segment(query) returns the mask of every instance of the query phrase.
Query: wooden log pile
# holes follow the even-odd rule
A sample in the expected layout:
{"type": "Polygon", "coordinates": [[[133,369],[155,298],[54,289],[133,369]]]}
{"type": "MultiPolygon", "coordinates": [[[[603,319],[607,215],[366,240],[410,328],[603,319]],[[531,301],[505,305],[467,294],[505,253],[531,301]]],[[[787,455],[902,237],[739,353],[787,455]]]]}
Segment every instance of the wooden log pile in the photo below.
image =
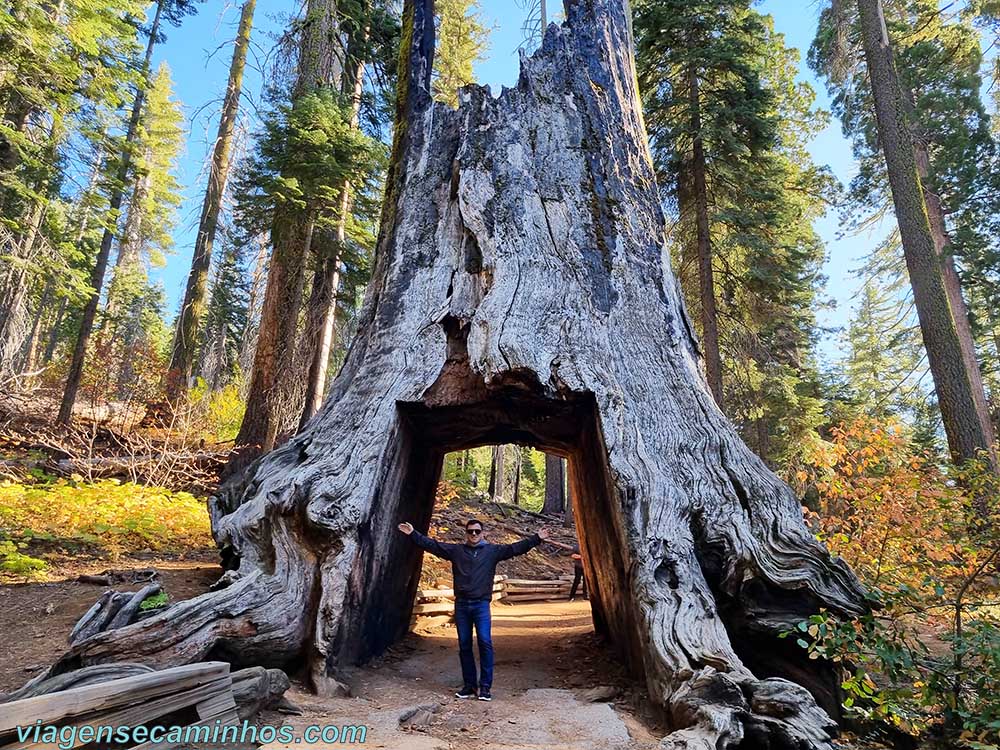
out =
{"type": "Polygon", "coordinates": [[[509,603],[546,600],[555,598],[566,599],[570,593],[573,576],[562,576],[556,579],[544,580],[510,579],[504,580],[504,595],[502,600],[509,603]]]}
{"type": "MultiPolygon", "coordinates": [[[[36,750],[55,744],[33,735],[35,722],[41,722],[41,727],[76,728],[77,732],[69,743],[61,736],[59,748],[67,750],[96,741],[78,730],[84,727],[136,727],[161,720],[168,726],[170,716],[193,709],[197,716],[196,722],[177,722],[181,726],[220,728],[237,725],[239,720],[229,664],[224,662],[203,662],[157,671],[144,671],[117,679],[67,688],[0,704],[0,750],[36,750]],[[18,727],[31,728],[32,734],[25,741],[18,738],[18,727]]],[[[142,745],[143,750],[171,747],[167,742],[148,742],[127,743],[125,747],[142,745]]]]}
{"type": "MultiPolygon", "coordinates": [[[[541,580],[514,579],[498,574],[494,579],[493,595],[492,600],[510,603],[568,598],[573,576],[562,576],[558,578],[541,580]]],[[[453,588],[443,589],[433,588],[417,590],[411,621],[411,627],[421,618],[441,618],[441,623],[453,621],[455,596],[453,588]]]]}

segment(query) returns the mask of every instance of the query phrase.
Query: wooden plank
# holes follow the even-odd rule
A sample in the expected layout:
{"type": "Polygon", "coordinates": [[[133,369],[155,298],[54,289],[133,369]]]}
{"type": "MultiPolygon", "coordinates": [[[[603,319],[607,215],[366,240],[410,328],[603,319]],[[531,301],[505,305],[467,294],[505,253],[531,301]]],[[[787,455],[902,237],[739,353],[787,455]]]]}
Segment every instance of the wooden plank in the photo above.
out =
{"type": "MultiPolygon", "coordinates": [[[[120,709],[88,715],[70,723],[60,723],[60,726],[72,726],[78,729],[83,726],[136,726],[144,724],[183,708],[198,705],[222,695],[230,697],[228,701],[232,702],[232,681],[230,675],[200,686],[120,709]]],[[[53,743],[36,742],[6,744],[0,750],[39,750],[53,746],[53,743]]],[[[73,748],[84,744],[97,743],[111,744],[104,739],[92,739],[84,743],[75,734],[73,748]]],[[[60,750],[72,750],[63,743],[60,750]]]]}
{"type": "Polygon", "coordinates": [[[504,583],[508,589],[514,586],[562,586],[565,582],[561,578],[533,581],[526,578],[508,578],[504,583]]]}
{"type": "MultiPolygon", "coordinates": [[[[455,593],[453,589],[426,589],[422,590],[418,590],[416,596],[416,600],[433,599],[454,599],[455,593]]],[[[492,590],[495,592],[502,591],[505,585],[501,580],[494,583],[492,590]]]]}
{"type": "Polygon", "coordinates": [[[436,603],[418,604],[413,607],[412,613],[418,615],[452,613],[454,610],[454,602],[440,602],[436,603]]]}
{"type": "MultiPolygon", "coordinates": [[[[240,725],[237,709],[231,691],[203,702],[197,706],[200,720],[185,727],[207,727],[214,732],[215,725],[219,727],[217,736],[221,736],[224,727],[240,725]]],[[[131,749],[132,750],[168,750],[179,745],[165,741],[157,742],[148,741],[131,749]]],[[[214,743],[227,748],[232,743],[228,742],[214,743]]],[[[194,744],[213,744],[210,742],[194,744]]]]}
{"type": "Polygon", "coordinates": [[[441,598],[454,597],[454,589],[426,589],[424,590],[418,590],[416,597],[417,599],[430,598],[441,598]]]}
{"type": "Polygon", "coordinates": [[[533,594],[509,595],[504,598],[504,601],[509,602],[531,601],[556,600],[561,600],[565,598],[564,596],[542,593],[533,594]]]}
{"type": "Polygon", "coordinates": [[[39,721],[43,724],[53,724],[61,720],[89,713],[103,711],[141,702],[213,682],[229,674],[229,664],[224,662],[202,662],[123,678],[35,697],[0,705],[0,734],[5,734],[20,726],[30,725],[39,721]]]}

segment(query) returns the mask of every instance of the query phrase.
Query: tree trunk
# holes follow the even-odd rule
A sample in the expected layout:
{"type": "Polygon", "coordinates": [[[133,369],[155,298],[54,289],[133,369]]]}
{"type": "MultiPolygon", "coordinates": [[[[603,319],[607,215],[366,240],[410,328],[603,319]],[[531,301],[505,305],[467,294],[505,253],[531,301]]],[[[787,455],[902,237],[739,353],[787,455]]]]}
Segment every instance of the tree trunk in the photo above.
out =
{"type": "Polygon", "coordinates": [[[556,455],[545,453],[545,492],[542,513],[548,515],[556,515],[565,511],[564,468],[564,459],[556,455]]]}
{"type": "MultiPolygon", "coordinates": [[[[237,472],[251,459],[272,449],[278,437],[295,426],[295,418],[301,414],[305,394],[306,376],[298,357],[299,323],[305,285],[306,263],[313,242],[315,215],[309,210],[306,217],[285,222],[286,226],[275,226],[272,232],[272,252],[259,329],[247,405],[243,422],[235,443],[240,450],[233,456],[228,472],[237,472]]],[[[337,5],[335,0],[309,0],[301,37],[299,67],[292,95],[292,105],[305,94],[334,85],[341,77],[342,53],[338,42],[337,5]]]]}
{"type": "Polygon", "coordinates": [[[168,399],[176,399],[187,391],[191,380],[198,334],[204,314],[211,255],[230,166],[230,153],[240,100],[243,76],[250,39],[256,0],[245,0],[242,9],[217,136],[215,143],[190,271],[175,333],[166,383],[168,399]]]}
{"type": "Polygon", "coordinates": [[[715,403],[699,372],[695,344],[666,255],[664,221],[637,94],[625,0],[571,0],[565,25],[549,28],[542,49],[523,61],[519,84],[494,98],[482,88],[470,88],[458,110],[431,101],[430,82],[434,26],[431,0],[405,0],[394,151],[374,267],[356,339],[321,411],[308,427],[209,500],[215,537],[233,565],[226,587],[124,628],[96,634],[75,646],[49,673],[116,658],[173,664],[215,653],[242,663],[307,661],[315,684],[383,650],[406,633],[421,566],[421,552],[395,526],[405,519],[427,530],[444,454],[474,446],[516,442],[566,456],[596,628],[670,716],[665,748],[815,750],[828,748],[832,723],[807,690],[835,709],[838,683],[830,667],[778,635],[820,609],[845,615],[863,612],[863,590],[843,562],[832,558],[806,528],[797,497],[744,445],[715,403]]]}
{"type": "Polygon", "coordinates": [[[69,425],[81,380],[88,346],[93,329],[112,245],[117,228],[118,217],[131,167],[131,147],[137,136],[146,87],[148,83],[151,58],[157,40],[162,13],[165,0],[159,0],[151,27],[140,80],[135,97],[114,187],[110,197],[110,216],[113,223],[105,227],[99,251],[92,270],[90,280],[91,294],[84,308],[57,420],[58,424],[69,425]]]}
{"type": "MultiPolygon", "coordinates": [[[[956,268],[954,257],[951,253],[951,241],[946,227],[944,210],[939,196],[927,187],[930,171],[930,160],[926,145],[917,139],[915,143],[915,158],[935,247],[940,261],[943,281],[954,318],[962,353],[962,362],[969,375],[978,418],[991,426],[990,411],[970,320],[969,311],[963,293],[961,281],[956,268]]],[[[990,430],[991,437],[995,435],[995,431],[990,430]]]]}
{"type": "Polygon", "coordinates": [[[8,364],[12,372],[15,368],[15,360],[23,339],[24,332],[20,325],[24,323],[25,309],[29,288],[28,268],[32,265],[34,251],[45,213],[46,203],[41,200],[36,200],[27,223],[26,232],[18,238],[20,242],[16,251],[12,253],[20,261],[14,264],[6,285],[9,296],[0,310],[0,371],[8,364]]]}
{"type": "Polygon", "coordinates": [[[60,298],[59,306],[49,330],[48,341],[42,360],[42,364],[46,365],[50,364],[54,356],[55,351],[59,341],[59,331],[68,303],[68,299],[65,295],[60,298]]]}
{"type": "Polygon", "coordinates": [[[702,332],[702,340],[707,382],[716,402],[721,408],[723,404],[722,375],[714,279],[713,256],[711,242],[707,185],[707,163],[701,131],[700,94],[700,84],[696,68],[692,66],[689,71],[689,90],[693,139],[691,168],[696,216],[696,234],[702,332]]]}
{"type": "Polygon", "coordinates": [[[29,374],[34,370],[37,357],[37,352],[43,318],[51,301],[53,286],[52,278],[48,278],[45,283],[41,297],[38,303],[27,340],[23,346],[23,355],[20,369],[22,373],[29,374]]]}
{"type": "Polygon", "coordinates": [[[956,321],[958,313],[948,292],[941,258],[933,237],[916,157],[914,140],[906,118],[906,104],[897,74],[880,0],[858,0],[861,30],[876,113],[876,119],[917,313],[952,458],[958,464],[977,457],[982,450],[996,471],[997,465],[992,429],[987,413],[978,406],[985,403],[981,382],[970,368],[956,321]]]}
{"type": "Polygon", "coordinates": [[[519,446],[515,446],[515,461],[512,492],[512,500],[514,506],[520,506],[520,492],[523,458],[523,449],[519,446]]]}
{"type": "MultiPolygon", "coordinates": [[[[305,403],[299,424],[301,430],[320,408],[325,394],[327,371],[335,334],[337,297],[340,285],[340,267],[347,239],[347,225],[350,217],[351,197],[351,183],[346,179],[340,188],[338,217],[332,247],[324,247],[314,279],[314,285],[308,308],[305,341],[306,355],[310,362],[306,386],[305,403]]],[[[365,63],[363,47],[368,44],[369,30],[367,25],[362,33],[348,45],[348,58],[357,61],[343,78],[342,89],[351,96],[351,128],[358,129],[363,89],[365,63]]]]}
{"type": "Polygon", "coordinates": [[[498,502],[503,500],[503,494],[505,475],[505,446],[501,445],[495,445],[492,449],[492,455],[490,479],[488,493],[492,501],[498,502]]]}

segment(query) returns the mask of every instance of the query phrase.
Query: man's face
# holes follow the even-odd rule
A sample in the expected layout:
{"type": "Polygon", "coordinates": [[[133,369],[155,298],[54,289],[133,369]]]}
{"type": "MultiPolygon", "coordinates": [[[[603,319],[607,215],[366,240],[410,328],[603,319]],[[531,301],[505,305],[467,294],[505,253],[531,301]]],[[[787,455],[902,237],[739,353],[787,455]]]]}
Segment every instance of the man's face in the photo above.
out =
{"type": "Polygon", "coordinates": [[[481,525],[477,524],[471,524],[466,529],[466,543],[472,545],[479,544],[483,539],[483,529],[481,525]]]}

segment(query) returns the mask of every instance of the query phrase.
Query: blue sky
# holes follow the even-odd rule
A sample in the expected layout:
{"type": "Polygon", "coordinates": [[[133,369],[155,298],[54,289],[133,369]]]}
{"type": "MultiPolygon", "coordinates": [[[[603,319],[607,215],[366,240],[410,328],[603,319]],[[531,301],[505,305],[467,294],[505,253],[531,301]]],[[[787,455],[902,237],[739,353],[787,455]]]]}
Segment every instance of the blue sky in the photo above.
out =
{"type": "MultiPolygon", "coordinates": [[[[216,129],[221,96],[225,88],[233,38],[240,11],[238,0],[206,0],[197,16],[187,18],[180,29],[170,29],[167,41],[158,47],[155,60],[168,62],[174,79],[176,96],[182,104],[191,131],[179,167],[179,179],[185,190],[173,252],[166,267],[153,273],[165,286],[171,311],[175,310],[182,294],[191,256],[204,187],[204,163],[216,129]]],[[[830,327],[846,327],[857,283],[851,273],[875,240],[868,236],[840,236],[837,211],[831,211],[816,227],[827,244],[828,256],[825,272],[828,277],[827,293],[836,303],[835,309],[820,311],[820,324],[830,327]]],[[[520,43],[523,14],[511,0],[480,0],[483,13],[494,28],[488,57],[476,67],[477,78],[497,91],[501,85],[515,83],[518,69],[516,48],[520,43]]],[[[787,45],[801,50],[800,77],[811,84],[817,93],[819,106],[830,109],[823,83],[816,79],[805,63],[806,52],[815,32],[819,10],[819,3],[783,0],[763,0],[757,8],[773,16],[776,29],[785,35],[787,45]]],[[[249,117],[259,100],[262,79],[260,70],[274,37],[283,30],[287,16],[296,10],[295,0],[258,0],[253,37],[253,48],[245,80],[245,112],[249,117]]],[[[856,172],[849,144],[835,121],[810,144],[815,162],[828,165],[839,179],[846,184],[856,172]]],[[[824,339],[819,350],[825,359],[835,359],[840,348],[837,334],[824,339]]]]}

